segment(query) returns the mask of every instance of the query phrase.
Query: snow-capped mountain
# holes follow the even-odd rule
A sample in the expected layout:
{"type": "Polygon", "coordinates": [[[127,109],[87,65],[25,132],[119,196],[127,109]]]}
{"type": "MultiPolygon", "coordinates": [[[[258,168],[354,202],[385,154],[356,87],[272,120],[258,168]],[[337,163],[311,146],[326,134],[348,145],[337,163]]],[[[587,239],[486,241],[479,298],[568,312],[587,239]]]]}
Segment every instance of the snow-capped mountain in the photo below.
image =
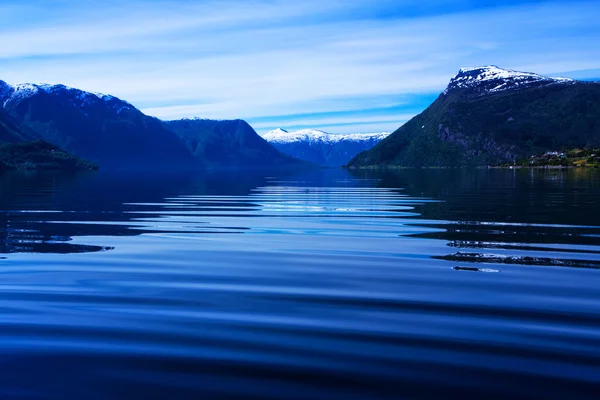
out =
{"type": "Polygon", "coordinates": [[[73,106],[81,108],[96,103],[103,102],[109,105],[119,113],[125,110],[134,108],[131,104],[127,102],[112,96],[94,92],[89,92],[63,85],[35,84],[27,83],[12,85],[0,80],[0,102],[5,109],[23,100],[42,93],[46,95],[68,97],[71,101],[73,106]]]}
{"type": "Polygon", "coordinates": [[[165,128],[160,120],[145,115],[129,103],[112,96],[89,92],[61,85],[33,84],[25,84],[11,85],[0,81],[0,105],[18,126],[42,139],[77,155],[98,163],[103,167],[124,167],[131,168],[140,166],[159,165],[174,167],[193,165],[194,161],[181,140],[172,132],[165,128]]]}
{"type": "Polygon", "coordinates": [[[426,109],[399,128],[379,145],[358,155],[346,164],[350,169],[377,166],[430,167],[489,166],[511,163],[539,154],[560,149],[600,146],[600,82],[587,82],[561,78],[551,78],[536,74],[503,69],[493,66],[461,69],[452,79],[447,89],[426,109]]]}
{"type": "Polygon", "coordinates": [[[272,143],[312,142],[334,143],[346,141],[354,141],[358,142],[363,141],[379,140],[383,139],[389,135],[389,132],[371,133],[334,134],[312,129],[307,129],[290,132],[280,128],[279,128],[262,135],[264,139],[272,143]]]}
{"type": "Polygon", "coordinates": [[[14,92],[15,91],[15,87],[6,83],[7,82],[1,81],[0,82],[0,103],[4,103],[14,92]]]}
{"type": "Polygon", "coordinates": [[[563,78],[547,77],[533,73],[523,72],[500,68],[496,66],[482,66],[484,67],[466,68],[462,68],[451,80],[449,85],[443,93],[446,94],[453,90],[468,90],[480,95],[489,94],[528,87],[542,86],[559,83],[573,83],[573,79],[563,78]]]}
{"type": "Polygon", "coordinates": [[[380,141],[391,134],[387,132],[373,133],[337,134],[329,133],[318,130],[308,129],[290,132],[279,128],[261,136],[285,154],[308,161],[325,166],[339,166],[343,165],[360,152],[370,149],[380,141]]]}
{"type": "Polygon", "coordinates": [[[262,168],[266,167],[291,168],[305,168],[314,166],[283,154],[257,134],[244,120],[219,121],[200,119],[165,122],[146,115],[129,103],[113,96],[72,88],[64,85],[30,84],[11,85],[0,80],[0,142],[12,142],[42,139],[77,155],[96,162],[103,168],[138,168],[185,169],[208,168],[262,168]],[[31,137],[24,138],[25,133],[31,133],[31,137]]]}

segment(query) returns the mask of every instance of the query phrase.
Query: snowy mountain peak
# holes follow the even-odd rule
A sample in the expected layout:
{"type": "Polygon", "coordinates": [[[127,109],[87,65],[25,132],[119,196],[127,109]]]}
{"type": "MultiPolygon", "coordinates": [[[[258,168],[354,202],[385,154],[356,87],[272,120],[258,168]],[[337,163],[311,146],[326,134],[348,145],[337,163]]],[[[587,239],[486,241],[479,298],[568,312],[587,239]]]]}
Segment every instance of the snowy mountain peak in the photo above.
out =
{"type": "Polygon", "coordinates": [[[289,136],[289,132],[286,130],[279,128],[276,129],[267,133],[262,136],[265,140],[270,141],[274,141],[279,139],[283,139],[289,136]]]}
{"type": "Polygon", "coordinates": [[[15,90],[13,86],[8,84],[4,81],[0,81],[0,103],[3,103],[2,104],[13,94],[15,90]]]}
{"type": "Polygon", "coordinates": [[[291,132],[281,129],[276,129],[261,136],[280,151],[293,157],[308,161],[316,164],[331,167],[337,167],[345,164],[352,158],[361,152],[369,149],[391,134],[387,132],[373,133],[334,134],[314,129],[305,129],[291,132]]]}
{"type": "Polygon", "coordinates": [[[334,134],[314,129],[306,129],[290,132],[280,128],[279,128],[262,135],[264,139],[272,143],[285,143],[304,142],[313,143],[317,142],[326,143],[334,143],[344,141],[361,141],[380,140],[386,137],[390,134],[389,132],[375,133],[334,134]]]}
{"type": "Polygon", "coordinates": [[[41,92],[53,95],[66,95],[72,102],[74,106],[82,107],[88,104],[94,103],[100,100],[108,103],[119,112],[125,109],[131,109],[134,107],[127,102],[119,99],[110,95],[106,95],[101,93],[89,92],[59,84],[58,85],[25,83],[14,85],[7,84],[6,82],[0,81],[0,101],[5,105],[9,102],[15,102],[29,98],[41,92]]]}
{"type": "Polygon", "coordinates": [[[570,83],[575,81],[567,78],[553,78],[527,72],[521,72],[507,69],[503,69],[493,65],[470,68],[463,68],[452,78],[448,87],[444,92],[445,95],[451,90],[460,89],[472,89],[479,94],[489,94],[527,86],[539,86],[556,83],[570,83]]]}
{"type": "Polygon", "coordinates": [[[23,95],[32,95],[41,91],[51,94],[61,93],[61,92],[73,94],[83,99],[84,98],[92,96],[100,99],[107,100],[115,99],[112,96],[94,92],[89,92],[59,84],[55,85],[45,84],[39,84],[25,83],[23,84],[14,85],[15,93],[20,93],[23,95]]]}

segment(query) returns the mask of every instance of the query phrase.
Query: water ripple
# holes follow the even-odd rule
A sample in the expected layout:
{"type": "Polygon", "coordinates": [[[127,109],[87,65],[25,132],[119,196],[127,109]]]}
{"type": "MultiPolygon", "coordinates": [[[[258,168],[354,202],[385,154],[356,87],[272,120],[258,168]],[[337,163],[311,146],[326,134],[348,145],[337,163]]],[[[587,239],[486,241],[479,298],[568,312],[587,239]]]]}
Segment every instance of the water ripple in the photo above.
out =
{"type": "MultiPolygon", "coordinates": [[[[295,398],[299,399],[478,398],[593,398],[600,390],[600,299],[600,226],[593,217],[514,219],[512,210],[486,208],[491,201],[509,204],[514,195],[506,186],[543,194],[560,184],[582,185],[581,179],[514,182],[513,171],[454,195],[452,191],[466,183],[434,171],[382,178],[353,177],[344,172],[324,172],[309,177],[233,177],[105,180],[100,177],[45,181],[9,180],[0,197],[0,352],[6,367],[0,378],[0,396],[8,398],[295,398]]],[[[562,186],[550,193],[555,202],[570,195],[562,186]]],[[[585,197],[572,206],[584,210],[596,203],[585,197]]],[[[594,181],[589,181],[589,197],[600,200],[594,181]]]]}

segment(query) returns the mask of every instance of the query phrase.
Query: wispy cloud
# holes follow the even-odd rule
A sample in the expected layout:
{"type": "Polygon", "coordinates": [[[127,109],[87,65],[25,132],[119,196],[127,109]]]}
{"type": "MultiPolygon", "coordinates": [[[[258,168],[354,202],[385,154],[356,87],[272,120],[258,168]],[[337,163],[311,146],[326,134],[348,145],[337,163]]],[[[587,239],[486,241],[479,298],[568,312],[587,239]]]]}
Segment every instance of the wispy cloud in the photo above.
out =
{"type": "Polygon", "coordinates": [[[418,111],[414,103],[403,101],[419,94],[433,95],[442,90],[451,76],[462,66],[490,64],[550,74],[600,68],[600,27],[597,22],[600,5],[595,1],[568,2],[520,1],[481,2],[463,1],[380,1],[375,5],[369,1],[216,1],[212,2],[160,1],[102,2],[87,0],[75,3],[64,1],[27,1],[17,3],[0,0],[0,78],[12,82],[34,82],[62,83],[89,90],[110,93],[129,100],[150,114],[166,118],[193,116],[212,118],[244,118],[254,121],[259,130],[271,128],[275,122],[288,127],[312,124],[348,131],[386,126],[391,130],[408,115],[418,111]],[[341,112],[345,110],[358,112],[342,116],[347,120],[293,116],[300,114],[341,112]],[[365,120],[359,110],[381,108],[380,113],[365,120]]]}

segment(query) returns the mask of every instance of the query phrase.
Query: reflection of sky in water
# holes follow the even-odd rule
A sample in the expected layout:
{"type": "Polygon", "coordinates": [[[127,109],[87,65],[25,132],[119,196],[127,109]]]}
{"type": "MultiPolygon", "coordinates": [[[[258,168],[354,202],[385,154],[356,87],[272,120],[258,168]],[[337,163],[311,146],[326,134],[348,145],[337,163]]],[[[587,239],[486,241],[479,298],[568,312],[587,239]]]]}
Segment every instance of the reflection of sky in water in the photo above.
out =
{"type": "Polygon", "coordinates": [[[600,251],[600,223],[595,206],[600,202],[600,186],[594,177],[567,175],[561,180],[511,171],[399,171],[376,175],[368,170],[355,179],[345,171],[317,171],[308,175],[265,178],[260,176],[138,177],[134,179],[100,174],[80,177],[0,177],[0,244],[2,279],[0,286],[0,354],[9,367],[0,378],[1,395],[30,391],[60,398],[169,397],[233,397],[250,394],[258,398],[389,398],[408,397],[443,398],[450,390],[485,398],[492,386],[499,397],[523,393],[550,398],[566,393],[576,397],[597,386],[600,365],[598,299],[600,251]]]}

